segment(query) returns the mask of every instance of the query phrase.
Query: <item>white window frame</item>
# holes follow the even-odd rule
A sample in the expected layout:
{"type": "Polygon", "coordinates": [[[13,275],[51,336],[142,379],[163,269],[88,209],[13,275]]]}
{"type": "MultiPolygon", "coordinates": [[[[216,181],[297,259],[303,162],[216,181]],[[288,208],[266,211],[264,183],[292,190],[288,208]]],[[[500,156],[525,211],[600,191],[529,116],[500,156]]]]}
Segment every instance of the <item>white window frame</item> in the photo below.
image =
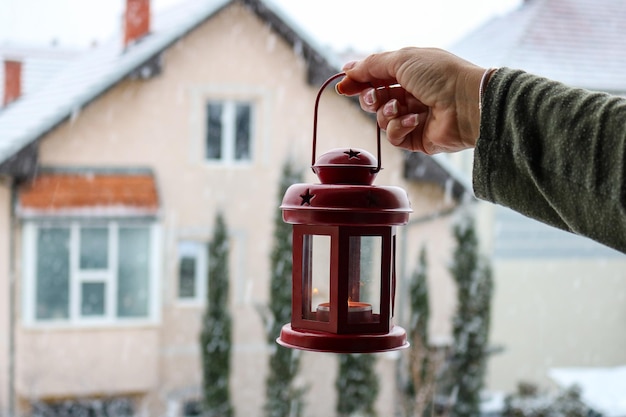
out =
{"type": "Polygon", "coordinates": [[[184,305],[205,305],[207,300],[208,262],[208,243],[199,241],[187,240],[182,240],[178,242],[177,253],[177,264],[176,299],[179,304],[184,305]],[[194,297],[181,297],[179,292],[180,288],[180,264],[182,257],[190,257],[194,258],[196,267],[194,281],[194,297]]]}
{"type": "Polygon", "coordinates": [[[253,100],[234,99],[208,98],[204,104],[204,118],[205,122],[204,131],[204,159],[208,164],[227,165],[247,165],[252,164],[255,154],[255,121],[256,107],[253,100]],[[207,157],[206,153],[208,144],[208,128],[207,124],[208,114],[208,105],[211,103],[221,104],[222,108],[221,123],[222,128],[221,145],[222,154],[220,158],[212,159],[207,157]],[[236,106],[239,104],[245,104],[250,107],[249,134],[249,146],[250,154],[248,158],[240,159],[235,159],[236,133],[236,106]]]}
{"type": "Polygon", "coordinates": [[[24,222],[22,234],[22,266],[23,270],[22,315],[25,327],[112,326],[157,324],[160,319],[158,306],[160,305],[159,291],[160,283],[160,254],[161,230],[159,225],[153,221],[111,220],[102,221],[86,220],[59,221],[31,220],[24,222]],[[37,282],[36,271],[38,229],[48,227],[62,227],[70,229],[69,318],[45,320],[35,318],[37,282]],[[150,239],[150,251],[148,301],[148,314],[144,317],[117,317],[117,274],[118,232],[120,227],[143,227],[149,229],[150,239]],[[81,227],[107,227],[109,232],[108,248],[109,252],[108,268],[100,270],[81,270],[79,266],[79,236],[81,227]],[[87,282],[105,282],[105,314],[101,316],[81,316],[81,285],[87,282]]]}
{"type": "Polygon", "coordinates": [[[112,266],[117,265],[118,233],[118,223],[101,224],[79,224],[75,222],[70,225],[70,317],[76,317],[79,321],[86,322],[90,322],[111,321],[115,320],[114,314],[115,310],[115,300],[117,292],[117,281],[115,272],[112,266]],[[106,269],[98,270],[81,269],[80,264],[80,230],[82,226],[87,227],[102,227],[107,229],[108,233],[108,264],[106,269]],[[81,316],[81,287],[83,283],[105,283],[105,312],[103,316],[81,316]]]}

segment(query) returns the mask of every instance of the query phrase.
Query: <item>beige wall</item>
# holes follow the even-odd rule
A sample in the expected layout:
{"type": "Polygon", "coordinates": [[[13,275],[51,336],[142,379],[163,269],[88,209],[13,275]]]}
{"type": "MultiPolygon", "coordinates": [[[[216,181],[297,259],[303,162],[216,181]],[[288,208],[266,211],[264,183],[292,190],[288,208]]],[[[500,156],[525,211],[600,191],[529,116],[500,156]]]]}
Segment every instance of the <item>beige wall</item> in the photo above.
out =
{"type": "Polygon", "coordinates": [[[18,356],[16,390],[28,398],[64,398],[70,396],[87,397],[143,392],[156,388],[158,368],[158,332],[155,328],[109,329],[74,329],[27,330],[20,332],[18,344],[18,356]]]}
{"type": "Polygon", "coordinates": [[[9,253],[11,185],[10,179],[0,176],[0,415],[8,414],[9,402],[9,359],[10,327],[9,323],[10,317],[10,313],[9,309],[10,303],[9,295],[10,287],[9,253]]]}
{"type": "MultiPolygon", "coordinates": [[[[181,239],[210,240],[216,210],[223,210],[231,236],[231,311],[234,317],[234,336],[232,389],[238,415],[258,415],[264,403],[264,380],[268,349],[257,307],[267,299],[273,217],[278,205],[277,188],[282,164],[289,156],[304,170],[307,182],[316,182],[309,169],[314,97],[318,89],[305,84],[305,64],[290,47],[244,7],[237,4],[223,11],[165,51],[163,74],[146,81],[123,81],[52,132],[40,144],[40,163],[45,166],[147,166],[155,169],[162,203],[163,253],[161,328],[87,329],[21,329],[18,350],[20,369],[19,395],[64,396],[113,392],[124,390],[150,392],[147,407],[154,412],[183,399],[197,396],[200,374],[198,336],[202,307],[182,306],[176,302],[176,243],[181,239]],[[207,164],[203,159],[203,103],[208,97],[253,99],[256,111],[254,159],[250,165],[232,167],[207,164]],[[122,351],[129,366],[117,366],[114,373],[110,368],[122,351]],[[96,373],[92,382],[80,378],[86,368],[96,373]],[[142,349],[124,348],[136,340],[142,349]]],[[[353,103],[329,90],[320,106],[318,155],[331,147],[363,147],[375,153],[375,126],[353,103]]],[[[306,416],[325,416],[334,413],[333,401],[318,401],[333,391],[332,372],[337,366],[333,355],[304,353],[302,384],[312,386],[306,416]]],[[[416,217],[445,207],[440,188],[410,186],[402,180],[402,153],[383,143],[383,168],[376,183],[398,185],[409,189],[416,217]]],[[[412,227],[406,239],[437,237],[430,253],[434,264],[445,259],[440,253],[449,245],[449,229],[446,219],[428,225],[412,227]]],[[[390,415],[394,406],[392,387],[394,362],[387,355],[378,362],[385,379],[379,403],[381,415],[390,415]]],[[[451,314],[447,282],[436,297],[441,308],[435,315],[433,330],[444,335],[450,330],[444,322],[451,314]]],[[[411,270],[418,253],[418,240],[408,250],[407,271],[411,270]]],[[[434,286],[445,281],[443,268],[437,265],[434,286]]]]}
{"type": "Polygon", "coordinates": [[[497,262],[494,266],[494,272],[497,279],[494,293],[491,341],[504,347],[504,352],[493,357],[489,363],[488,386],[498,390],[512,390],[520,380],[538,383],[545,387],[550,385],[547,375],[548,369],[558,367],[614,366],[626,364],[626,334],[623,330],[626,322],[626,263],[625,259],[611,260],[592,259],[563,262],[497,262]]]}

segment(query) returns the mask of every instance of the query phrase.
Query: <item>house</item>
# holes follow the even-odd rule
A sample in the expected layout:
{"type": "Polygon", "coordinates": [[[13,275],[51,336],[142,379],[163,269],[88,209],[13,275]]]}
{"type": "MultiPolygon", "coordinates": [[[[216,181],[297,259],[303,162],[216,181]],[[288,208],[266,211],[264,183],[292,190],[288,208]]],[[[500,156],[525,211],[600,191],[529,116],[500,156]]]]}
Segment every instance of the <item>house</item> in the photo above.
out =
{"type": "MultiPolygon", "coordinates": [[[[61,407],[66,400],[96,408],[91,399],[131,414],[181,416],[199,399],[201,378],[198,335],[205,304],[207,263],[206,251],[217,211],[223,212],[230,236],[230,306],[233,319],[233,363],[231,386],[237,415],[260,415],[264,400],[264,378],[269,350],[257,307],[268,301],[273,219],[279,203],[276,198],[282,164],[289,159],[302,168],[309,166],[314,96],[322,82],[342,65],[274,6],[261,0],[192,0],[153,17],[147,0],[127,0],[126,28],[119,38],[69,58],[36,87],[29,87],[30,56],[15,49],[4,57],[2,95],[6,98],[0,111],[0,307],[0,353],[0,414],[33,415],[61,407]]],[[[441,339],[449,338],[454,303],[453,288],[445,266],[452,243],[449,213],[467,199],[468,186],[445,161],[430,157],[416,161],[383,142],[383,169],[376,183],[399,185],[409,192],[414,221],[400,232],[399,283],[412,269],[422,242],[429,240],[433,294],[432,334],[441,339]]],[[[331,93],[324,95],[319,117],[319,149],[352,146],[371,148],[375,142],[375,123],[354,101],[331,93]]],[[[304,353],[301,384],[310,386],[306,416],[324,416],[333,414],[335,358],[332,354],[304,353]]],[[[395,404],[395,357],[387,354],[378,359],[381,387],[378,404],[381,415],[391,415],[395,404]]],[[[307,182],[317,181],[305,169],[307,182]]]]}
{"type": "MultiPolygon", "coordinates": [[[[543,225],[504,208],[484,204],[482,208],[483,240],[493,260],[495,289],[492,317],[492,343],[504,346],[504,351],[490,360],[488,386],[493,389],[512,391],[519,381],[529,381],[549,386],[548,371],[553,368],[604,367],[620,366],[626,364],[626,334],[623,329],[626,318],[626,256],[589,240],[543,225]]],[[[490,21],[450,48],[454,53],[485,67],[506,67],[519,68],[578,87],[626,95],[626,4],[609,0],[526,0],[518,9],[490,21]]]]}

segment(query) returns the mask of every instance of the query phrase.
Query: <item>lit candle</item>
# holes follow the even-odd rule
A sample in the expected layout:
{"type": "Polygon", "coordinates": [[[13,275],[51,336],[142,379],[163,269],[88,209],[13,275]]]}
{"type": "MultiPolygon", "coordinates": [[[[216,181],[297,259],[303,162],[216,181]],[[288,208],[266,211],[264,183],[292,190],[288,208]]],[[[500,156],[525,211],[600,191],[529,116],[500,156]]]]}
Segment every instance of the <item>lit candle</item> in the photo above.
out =
{"type": "MultiPolygon", "coordinates": [[[[367,303],[355,301],[348,301],[348,323],[367,323],[373,321],[372,310],[372,305],[367,303]]],[[[317,310],[317,321],[329,321],[330,305],[329,301],[318,305],[317,310]]]]}

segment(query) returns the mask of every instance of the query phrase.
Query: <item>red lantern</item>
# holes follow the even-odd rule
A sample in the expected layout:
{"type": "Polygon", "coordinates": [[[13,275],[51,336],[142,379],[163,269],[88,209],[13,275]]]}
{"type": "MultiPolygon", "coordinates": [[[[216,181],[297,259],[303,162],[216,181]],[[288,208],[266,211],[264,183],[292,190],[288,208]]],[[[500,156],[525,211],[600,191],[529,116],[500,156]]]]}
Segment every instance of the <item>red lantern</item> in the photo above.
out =
{"type": "Polygon", "coordinates": [[[407,347],[406,331],[392,323],[396,282],[396,226],[406,224],[411,210],[406,192],[400,187],[371,185],[381,168],[380,147],[380,128],[377,129],[378,159],[365,150],[355,148],[335,149],[328,151],[316,161],[317,111],[321,93],[330,82],[345,74],[337,74],[323,84],[316,99],[313,136],[312,167],[321,184],[293,184],[286,192],[281,206],[284,221],[293,225],[292,322],[284,325],[277,342],[286,347],[317,351],[348,353],[381,352],[407,347]]]}

